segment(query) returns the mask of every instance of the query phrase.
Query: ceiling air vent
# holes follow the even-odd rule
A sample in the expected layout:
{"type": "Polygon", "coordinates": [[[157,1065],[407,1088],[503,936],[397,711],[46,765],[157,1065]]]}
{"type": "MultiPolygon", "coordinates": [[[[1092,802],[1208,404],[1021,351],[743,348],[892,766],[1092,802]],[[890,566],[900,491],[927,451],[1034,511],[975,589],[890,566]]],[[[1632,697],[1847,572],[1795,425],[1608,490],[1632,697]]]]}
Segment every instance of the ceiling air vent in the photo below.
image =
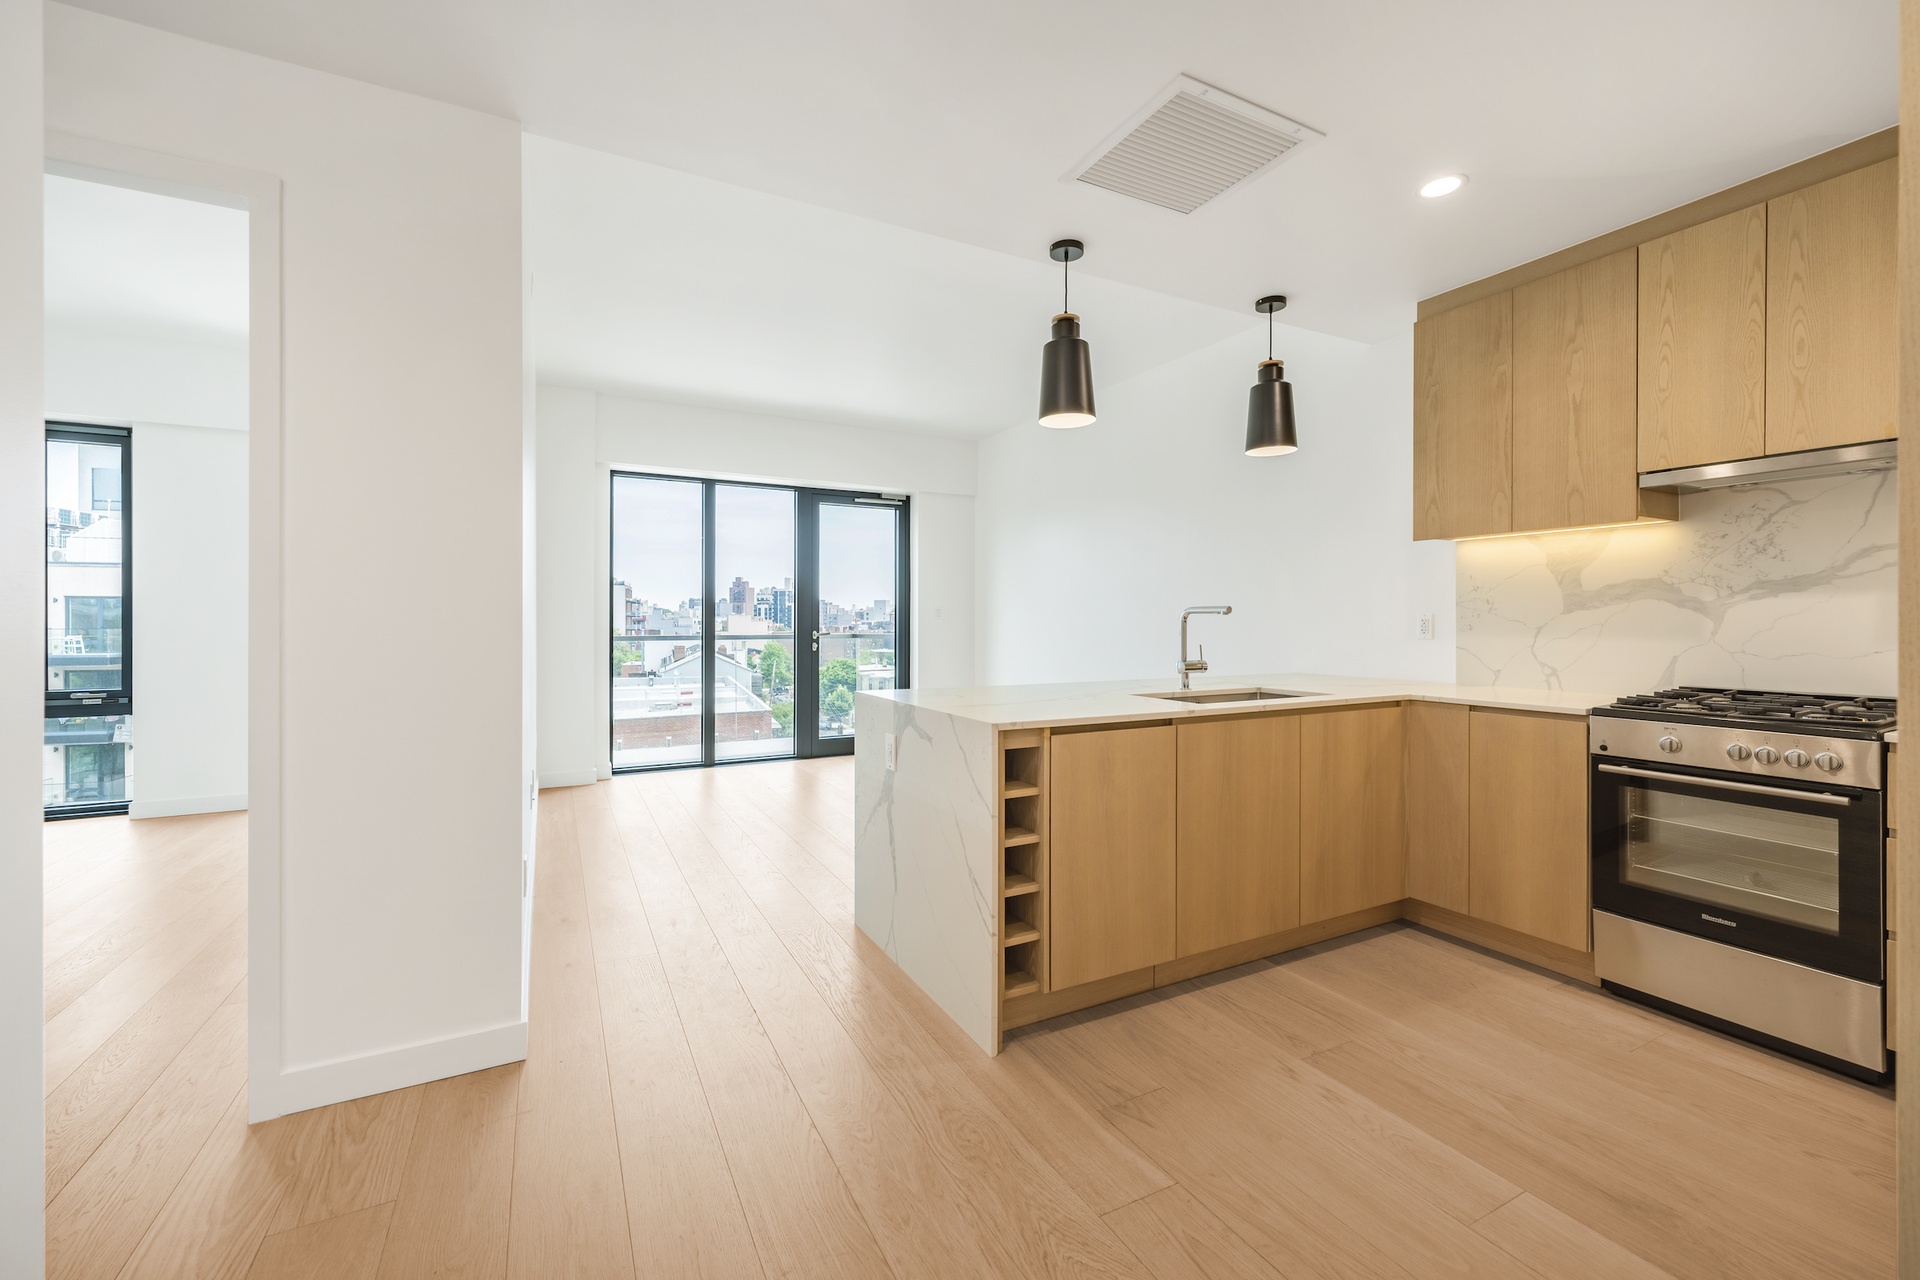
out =
{"type": "Polygon", "coordinates": [[[1188,214],[1227,190],[1258,175],[1324,135],[1310,127],[1181,74],[1064,177],[1188,214]]]}

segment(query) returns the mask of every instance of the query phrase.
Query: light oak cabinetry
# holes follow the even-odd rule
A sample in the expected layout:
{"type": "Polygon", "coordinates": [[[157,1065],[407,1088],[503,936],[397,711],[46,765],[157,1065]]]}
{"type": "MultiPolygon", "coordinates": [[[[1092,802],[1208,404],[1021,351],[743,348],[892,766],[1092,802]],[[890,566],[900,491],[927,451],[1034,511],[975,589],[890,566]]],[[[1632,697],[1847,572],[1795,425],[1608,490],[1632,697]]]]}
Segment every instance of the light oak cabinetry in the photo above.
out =
{"type": "Polygon", "coordinates": [[[1580,952],[1590,951],[1587,788],[1588,734],[1584,718],[1472,709],[1469,718],[1469,807],[1470,915],[1480,920],[1580,952]]]}
{"type": "Polygon", "coordinates": [[[1650,241],[1639,248],[1638,360],[1639,364],[1639,471],[1653,471],[1756,456],[1765,452],[1765,376],[1767,317],[1767,206],[1756,205],[1650,241]]]}
{"type": "Polygon", "coordinates": [[[1406,761],[1407,829],[1406,897],[1464,914],[1469,913],[1469,707],[1458,704],[1415,702],[1407,706],[1407,742],[1406,761]]]}
{"type": "Polygon", "coordinates": [[[1262,716],[1184,723],[1177,726],[1177,899],[1176,954],[1183,957],[1289,930],[1300,924],[1300,716],[1262,716]]]}
{"type": "Polygon", "coordinates": [[[1390,703],[1300,715],[1300,920],[1304,925],[1397,901],[1405,897],[1405,720],[1402,706],[1390,703]]]}
{"type": "Polygon", "coordinates": [[[1637,251],[1628,249],[1517,287],[1513,292],[1512,530],[1549,530],[1677,516],[1677,497],[1640,489],[1637,483],[1637,251]]]}
{"type": "Polygon", "coordinates": [[[1790,452],[1895,436],[1897,161],[1887,160],[1769,201],[1767,208],[1767,316],[1765,452],[1790,452]]]}
{"type": "Polygon", "coordinates": [[[1414,342],[1415,539],[1449,539],[1507,532],[1511,530],[1512,336],[1512,294],[1503,292],[1416,324],[1414,342]]]}
{"type": "Polygon", "coordinates": [[[1175,731],[1171,725],[1161,725],[1081,732],[1053,732],[1049,746],[1050,810],[1049,987],[1056,990],[1171,961],[1175,948],[1175,731]]]}

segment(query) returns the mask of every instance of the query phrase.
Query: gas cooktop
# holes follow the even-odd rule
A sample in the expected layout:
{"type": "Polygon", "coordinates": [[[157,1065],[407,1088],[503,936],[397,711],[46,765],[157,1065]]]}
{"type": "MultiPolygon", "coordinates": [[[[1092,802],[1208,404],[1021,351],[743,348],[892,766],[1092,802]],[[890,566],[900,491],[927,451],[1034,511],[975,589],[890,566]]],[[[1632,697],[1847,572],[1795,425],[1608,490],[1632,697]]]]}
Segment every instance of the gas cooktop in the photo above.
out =
{"type": "Polygon", "coordinates": [[[1683,687],[1650,694],[1624,697],[1606,707],[1593,708],[1593,715],[1712,725],[1747,726],[1839,737],[1877,738],[1896,727],[1896,702],[1893,698],[1820,695],[1698,687],[1683,687]]]}

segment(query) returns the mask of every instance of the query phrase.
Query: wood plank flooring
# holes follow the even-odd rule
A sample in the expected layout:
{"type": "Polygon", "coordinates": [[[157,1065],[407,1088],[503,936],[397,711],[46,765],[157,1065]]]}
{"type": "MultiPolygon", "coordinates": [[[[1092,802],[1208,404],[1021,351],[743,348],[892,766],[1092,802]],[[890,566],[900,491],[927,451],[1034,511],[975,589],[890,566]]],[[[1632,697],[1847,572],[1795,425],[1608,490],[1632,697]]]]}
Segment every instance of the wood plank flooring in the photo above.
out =
{"type": "Polygon", "coordinates": [[[391,1279],[443,1277],[1133,1277],[1139,1280],[1445,1276],[1566,1280],[1893,1275],[1892,1103],[1889,1097],[1410,927],[1389,926],[1023,1029],[999,1058],[984,1057],[852,926],[852,764],[843,758],[641,776],[542,794],[528,1061],[249,1127],[244,1120],[244,816],[66,822],[47,827],[49,1276],[391,1279]]]}

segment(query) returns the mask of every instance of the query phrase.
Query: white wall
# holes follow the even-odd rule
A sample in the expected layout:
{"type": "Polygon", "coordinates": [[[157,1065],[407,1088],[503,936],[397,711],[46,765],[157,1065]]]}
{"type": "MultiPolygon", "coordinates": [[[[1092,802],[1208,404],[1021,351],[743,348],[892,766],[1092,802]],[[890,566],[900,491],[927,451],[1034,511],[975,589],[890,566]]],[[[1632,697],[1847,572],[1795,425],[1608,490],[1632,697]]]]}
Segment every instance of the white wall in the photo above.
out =
{"type": "Polygon", "coordinates": [[[608,471],[615,468],[905,493],[911,496],[913,681],[918,688],[969,684],[974,678],[973,522],[975,446],[973,441],[618,397],[544,384],[538,390],[540,637],[540,773],[543,785],[573,785],[609,775],[607,685],[608,471]]]}
{"type": "MultiPolygon", "coordinates": [[[[42,883],[40,781],[44,645],[37,609],[0,608],[0,1276],[40,1277],[44,1260],[42,883]]],[[[0,601],[36,600],[44,589],[44,437],[41,388],[42,338],[42,10],[37,0],[0,0],[0,601]]]]}
{"type": "Polygon", "coordinates": [[[150,332],[113,331],[71,322],[47,325],[45,366],[47,416],[129,424],[133,433],[134,686],[136,695],[133,737],[139,767],[130,774],[130,813],[139,818],[246,808],[247,756],[247,346],[150,332]]]}
{"type": "Polygon", "coordinates": [[[1296,671],[1452,680],[1452,547],[1411,542],[1411,336],[1371,346],[1281,326],[1278,347],[1295,390],[1301,448],[1294,455],[1253,459],[1242,454],[1248,396],[1266,336],[1240,336],[1098,393],[1099,421],[1079,430],[1051,431],[1026,422],[982,443],[976,504],[980,681],[986,684],[1174,676],[1180,610],[1190,604],[1230,603],[1232,617],[1198,619],[1192,629],[1216,675],[1296,671]],[[1438,638],[1415,640],[1415,617],[1436,614],[1438,638]]]}
{"type": "Polygon", "coordinates": [[[523,1057],[522,886],[529,779],[523,774],[524,522],[519,129],[511,122],[53,5],[46,10],[48,128],[278,179],[278,398],[261,401],[256,363],[252,490],[255,547],[253,654],[277,651],[271,671],[256,671],[251,735],[250,1110],[255,1119],[523,1057]],[[420,704],[394,694],[423,684],[449,695],[420,704]],[[285,425],[273,440],[262,439],[262,404],[285,425]]]}

